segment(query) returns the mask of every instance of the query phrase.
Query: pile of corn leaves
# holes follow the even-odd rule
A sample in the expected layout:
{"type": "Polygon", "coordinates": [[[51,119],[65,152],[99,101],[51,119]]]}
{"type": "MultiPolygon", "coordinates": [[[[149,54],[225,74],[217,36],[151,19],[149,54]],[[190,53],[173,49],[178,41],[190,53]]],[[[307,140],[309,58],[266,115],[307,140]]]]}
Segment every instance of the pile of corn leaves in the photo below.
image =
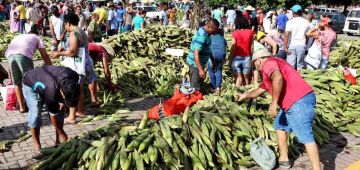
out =
{"type": "MultiPolygon", "coordinates": [[[[277,144],[275,131],[273,127],[273,119],[266,115],[271,97],[267,94],[255,100],[250,100],[239,103],[235,101],[234,94],[256,88],[255,85],[245,87],[238,89],[232,85],[232,76],[225,71],[222,95],[214,94],[205,95],[205,100],[200,101],[180,115],[164,118],[158,121],[148,120],[146,113],[140,123],[125,123],[120,119],[100,128],[78,136],[65,143],[61,144],[59,148],[44,148],[42,152],[48,155],[30,168],[35,169],[70,169],[74,168],[85,169],[190,169],[195,168],[200,169],[221,168],[232,169],[242,167],[250,167],[255,164],[249,154],[250,142],[261,136],[273,150],[277,152],[277,144]]],[[[122,97],[155,95],[160,96],[170,96],[175,86],[181,79],[181,73],[185,65],[185,58],[166,56],[164,52],[164,47],[160,48],[159,42],[168,47],[178,47],[185,43],[184,48],[188,48],[192,35],[176,28],[151,27],[142,32],[133,32],[114,36],[107,41],[118,53],[112,63],[111,68],[114,82],[120,89],[120,93],[112,96],[122,95],[122,97]],[[181,37],[170,42],[166,35],[173,33],[181,37]],[[159,49],[154,51],[149,49],[159,49]]],[[[348,131],[357,136],[360,132],[359,100],[360,92],[360,85],[351,85],[346,82],[341,74],[335,69],[328,70],[302,71],[302,76],[312,85],[317,96],[317,105],[313,129],[316,142],[320,144],[327,143],[331,134],[340,131],[348,131]]],[[[289,145],[290,156],[295,157],[303,152],[303,148],[297,141],[296,137],[290,134],[289,145]]],[[[113,112],[116,117],[122,117],[124,112],[115,113],[116,107],[113,112]]],[[[98,72],[102,73],[98,67],[98,72]]]]}

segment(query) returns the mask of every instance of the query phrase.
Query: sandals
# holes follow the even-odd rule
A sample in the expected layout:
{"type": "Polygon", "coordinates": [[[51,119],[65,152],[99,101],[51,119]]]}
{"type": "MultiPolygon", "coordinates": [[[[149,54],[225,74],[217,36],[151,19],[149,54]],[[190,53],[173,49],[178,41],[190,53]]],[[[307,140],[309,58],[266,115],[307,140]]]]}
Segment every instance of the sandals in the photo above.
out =
{"type": "Polygon", "coordinates": [[[279,167],[289,169],[291,168],[291,164],[290,161],[278,161],[278,163],[279,167]]]}
{"type": "Polygon", "coordinates": [[[64,124],[67,125],[72,125],[76,124],[76,120],[72,121],[67,121],[69,120],[64,119],[64,124]]]}

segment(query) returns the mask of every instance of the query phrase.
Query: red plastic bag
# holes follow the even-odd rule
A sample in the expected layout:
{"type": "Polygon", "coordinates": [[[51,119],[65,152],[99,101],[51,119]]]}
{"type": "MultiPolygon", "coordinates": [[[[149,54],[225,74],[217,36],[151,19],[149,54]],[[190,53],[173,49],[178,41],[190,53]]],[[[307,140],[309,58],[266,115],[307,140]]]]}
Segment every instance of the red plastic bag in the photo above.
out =
{"type": "Polygon", "coordinates": [[[188,95],[181,93],[179,89],[176,89],[172,97],[169,99],[160,104],[155,106],[152,108],[148,110],[149,115],[149,119],[153,119],[157,120],[160,118],[159,111],[161,109],[165,116],[168,117],[174,115],[178,115],[183,112],[184,112],[187,106],[191,106],[195,104],[198,100],[202,100],[204,99],[202,95],[199,91],[195,91],[194,93],[188,95]]]}
{"type": "Polygon", "coordinates": [[[346,80],[350,82],[352,85],[356,85],[356,79],[348,68],[346,68],[344,72],[344,76],[346,80]]]}
{"type": "Polygon", "coordinates": [[[3,99],[5,108],[7,110],[16,110],[17,99],[15,91],[15,86],[13,85],[8,85],[4,87],[1,87],[1,95],[3,99]]]}

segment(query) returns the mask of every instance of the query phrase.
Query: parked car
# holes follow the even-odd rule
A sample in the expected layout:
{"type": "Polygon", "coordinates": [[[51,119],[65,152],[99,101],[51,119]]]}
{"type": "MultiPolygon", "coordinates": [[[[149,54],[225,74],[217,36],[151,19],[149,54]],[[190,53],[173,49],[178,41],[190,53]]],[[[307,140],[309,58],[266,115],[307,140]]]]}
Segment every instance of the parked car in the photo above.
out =
{"type": "Polygon", "coordinates": [[[348,35],[359,34],[359,29],[360,13],[360,8],[355,8],[350,11],[346,19],[344,27],[343,32],[347,33],[348,35]]]}
{"type": "Polygon", "coordinates": [[[332,28],[335,32],[339,32],[339,33],[343,32],[344,24],[345,26],[346,16],[340,13],[331,13],[326,15],[330,16],[329,17],[331,22],[331,26],[332,28]]]}
{"type": "Polygon", "coordinates": [[[323,13],[340,13],[340,10],[339,9],[331,8],[320,8],[320,12],[323,13]]]}
{"type": "Polygon", "coordinates": [[[138,10],[143,9],[146,13],[146,17],[153,19],[158,18],[160,14],[159,10],[158,12],[157,9],[158,8],[151,6],[136,6],[135,9],[138,10]]]}

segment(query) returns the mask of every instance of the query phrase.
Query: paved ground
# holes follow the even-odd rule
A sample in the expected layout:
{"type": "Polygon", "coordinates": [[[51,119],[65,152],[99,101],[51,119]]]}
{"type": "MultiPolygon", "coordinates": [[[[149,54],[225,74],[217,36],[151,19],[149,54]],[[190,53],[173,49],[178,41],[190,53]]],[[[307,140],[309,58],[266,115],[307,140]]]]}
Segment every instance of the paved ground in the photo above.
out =
{"type": "MultiPolygon", "coordinates": [[[[17,111],[5,111],[4,108],[2,99],[0,102],[0,127],[4,125],[3,130],[0,134],[0,141],[8,140],[17,139],[17,135],[22,131],[28,131],[30,134],[27,124],[27,113],[22,114],[17,111]]],[[[6,152],[0,153],[0,169],[17,169],[22,168],[26,169],[29,165],[28,163],[31,157],[32,149],[32,142],[31,138],[27,140],[13,145],[12,144],[11,150],[6,152]]],[[[128,100],[125,106],[134,111],[129,115],[128,119],[135,119],[140,117],[139,115],[144,114],[146,110],[159,102],[159,99],[145,99],[143,98],[139,99],[128,100]]],[[[42,119],[43,125],[41,128],[41,134],[40,136],[42,147],[49,147],[54,146],[55,142],[55,131],[49,120],[49,119],[46,113],[42,113],[42,119]]],[[[64,129],[70,138],[80,134],[94,129],[102,125],[107,124],[107,120],[102,120],[100,121],[96,121],[86,125],[79,124],[73,125],[65,125],[64,129]]],[[[89,110],[90,112],[95,113],[93,110],[89,110]]]]}

